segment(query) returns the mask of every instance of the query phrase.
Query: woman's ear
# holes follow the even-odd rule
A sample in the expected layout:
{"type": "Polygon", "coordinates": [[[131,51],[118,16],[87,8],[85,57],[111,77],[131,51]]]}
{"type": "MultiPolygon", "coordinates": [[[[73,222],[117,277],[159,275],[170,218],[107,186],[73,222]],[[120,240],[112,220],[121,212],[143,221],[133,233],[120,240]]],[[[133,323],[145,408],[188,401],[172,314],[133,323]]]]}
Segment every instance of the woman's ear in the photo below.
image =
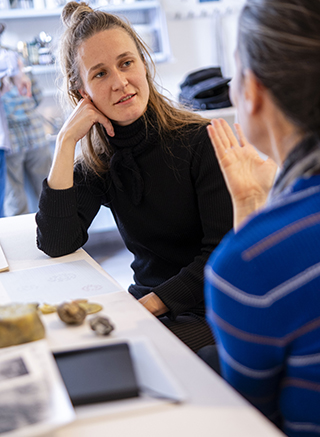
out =
{"type": "Polygon", "coordinates": [[[249,114],[254,115],[260,110],[263,102],[263,96],[265,89],[261,83],[250,69],[246,69],[243,74],[244,76],[243,87],[244,85],[244,95],[246,108],[249,114]]]}

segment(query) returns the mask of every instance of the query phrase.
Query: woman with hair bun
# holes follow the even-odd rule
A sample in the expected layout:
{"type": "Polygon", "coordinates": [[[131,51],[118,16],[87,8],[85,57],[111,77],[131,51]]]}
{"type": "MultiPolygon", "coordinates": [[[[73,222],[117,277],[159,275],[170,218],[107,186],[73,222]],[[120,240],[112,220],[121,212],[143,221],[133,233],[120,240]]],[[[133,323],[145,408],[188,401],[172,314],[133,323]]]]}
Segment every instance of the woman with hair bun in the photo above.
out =
{"type": "MultiPolygon", "coordinates": [[[[208,319],[217,338],[221,372],[225,379],[268,417],[280,426],[289,437],[320,437],[320,154],[320,90],[319,83],[320,61],[320,2],[312,0],[247,0],[240,16],[236,57],[237,70],[231,86],[231,97],[239,113],[238,141],[223,120],[214,120],[208,130],[228,186],[234,207],[234,230],[226,236],[210,258],[205,271],[205,294],[208,319]],[[263,161],[250,144],[273,159],[281,169],[267,200],[269,180],[275,169],[271,160],[263,161]]],[[[214,347],[206,347],[207,361],[214,356],[214,347]]]]}
{"type": "Polygon", "coordinates": [[[129,292],[194,351],[205,345],[215,343],[211,331],[205,319],[203,288],[203,270],[209,256],[232,225],[232,207],[231,200],[206,130],[209,121],[193,113],[178,108],[158,92],[153,80],[152,63],[146,47],[131,27],[117,17],[102,11],[92,9],[85,3],[68,2],[62,11],[62,19],[66,27],[61,41],[60,62],[64,77],[66,92],[74,108],[58,135],[53,163],[49,176],[45,181],[37,215],[37,246],[50,256],[61,256],[75,251],[87,241],[89,226],[102,205],[110,208],[126,246],[134,255],[133,267],[135,283],[129,287],[129,292]],[[75,146],[81,140],[82,154],[74,166],[75,146]]]}

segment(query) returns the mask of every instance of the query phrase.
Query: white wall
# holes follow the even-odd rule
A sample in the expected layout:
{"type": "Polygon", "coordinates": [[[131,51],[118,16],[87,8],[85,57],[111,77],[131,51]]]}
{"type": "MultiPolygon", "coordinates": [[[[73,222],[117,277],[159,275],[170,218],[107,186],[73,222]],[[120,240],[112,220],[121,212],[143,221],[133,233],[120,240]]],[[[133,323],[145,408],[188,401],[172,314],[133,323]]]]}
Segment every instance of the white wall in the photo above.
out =
{"type": "Polygon", "coordinates": [[[168,63],[158,64],[157,68],[160,84],[175,97],[179,94],[179,85],[189,72],[210,66],[221,66],[224,77],[232,77],[234,73],[234,66],[233,55],[236,45],[238,15],[245,0],[223,0],[216,2],[200,3],[196,0],[161,0],[166,15],[169,37],[172,53],[172,58],[168,63]]]}

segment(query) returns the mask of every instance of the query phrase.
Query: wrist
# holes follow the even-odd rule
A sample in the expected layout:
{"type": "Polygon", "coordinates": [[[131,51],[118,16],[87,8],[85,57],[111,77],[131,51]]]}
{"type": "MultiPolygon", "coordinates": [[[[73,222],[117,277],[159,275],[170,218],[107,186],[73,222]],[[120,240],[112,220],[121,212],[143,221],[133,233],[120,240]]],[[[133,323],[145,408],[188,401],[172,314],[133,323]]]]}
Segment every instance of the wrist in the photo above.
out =
{"type": "Polygon", "coordinates": [[[60,147],[63,145],[67,144],[71,146],[75,149],[77,142],[73,137],[69,130],[68,129],[64,130],[63,127],[62,127],[57,136],[56,145],[60,147]]]}
{"type": "Polygon", "coordinates": [[[265,196],[256,196],[248,197],[239,201],[233,201],[234,219],[234,230],[236,231],[243,222],[254,212],[263,207],[267,199],[267,195],[265,196]]]}

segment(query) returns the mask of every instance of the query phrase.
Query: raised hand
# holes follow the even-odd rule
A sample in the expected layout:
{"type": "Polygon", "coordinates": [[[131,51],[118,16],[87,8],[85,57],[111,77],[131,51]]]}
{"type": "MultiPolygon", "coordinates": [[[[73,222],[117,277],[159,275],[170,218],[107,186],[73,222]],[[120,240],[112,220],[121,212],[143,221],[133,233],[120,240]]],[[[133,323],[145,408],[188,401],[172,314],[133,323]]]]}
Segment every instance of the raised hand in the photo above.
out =
{"type": "Polygon", "coordinates": [[[222,119],[214,119],[208,127],[208,133],[212,143],[232,199],[234,210],[234,228],[236,230],[249,214],[264,205],[274,180],[277,166],[270,158],[263,160],[253,146],[246,140],[239,124],[235,124],[238,139],[236,138],[227,122],[222,119]]]}
{"type": "Polygon", "coordinates": [[[109,135],[113,137],[114,133],[112,124],[106,116],[98,110],[89,98],[84,97],[76,106],[62,127],[58,135],[54,155],[53,162],[48,179],[48,186],[54,189],[67,189],[73,187],[73,171],[75,150],[77,142],[84,137],[95,123],[101,123],[105,128],[109,135]]]}
{"type": "Polygon", "coordinates": [[[30,79],[24,72],[24,67],[22,59],[18,56],[17,62],[19,69],[19,73],[15,76],[12,77],[12,81],[17,88],[20,95],[29,97],[30,99],[32,96],[32,84],[30,79]]]}
{"type": "Polygon", "coordinates": [[[12,80],[14,84],[17,88],[20,95],[29,97],[30,99],[32,96],[32,88],[31,81],[27,75],[22,72],[21,72],[17,75],[12,77],[12,80]]]}
{"type": "Polygon", "coordinates": [[[110,136],[114,135],[113,127],[110,121],[104,114],[99,111],[93,103],[88,97],[83,97],[85,98],[81,99],[68,118],[64,124],[59,135],[60,137],[64,137],[72,140],[76,143],[86,135],[89,131],[92,126],[96,123],[100,123],[103,125],[110,136]]]}

